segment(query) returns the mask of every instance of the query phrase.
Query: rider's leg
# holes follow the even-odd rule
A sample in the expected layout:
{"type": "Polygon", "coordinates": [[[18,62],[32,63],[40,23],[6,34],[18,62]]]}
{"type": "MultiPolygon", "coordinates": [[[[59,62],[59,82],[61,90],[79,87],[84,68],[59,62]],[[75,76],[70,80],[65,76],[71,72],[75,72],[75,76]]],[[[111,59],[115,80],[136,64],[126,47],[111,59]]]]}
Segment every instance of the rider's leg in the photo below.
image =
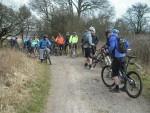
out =
{"type": "Polygon", "coordinates": [[[119,87],[120,81],[118,75],[119,75],[120,63],[118,59],[114,58],[112,64],[112,79],[114,80],[115,86],[112,90],[114,92],[119,92],[119,87]]]}
{"type": "Polygon", "coordinates": [[[88,56],[88,48],[84,48],[85,54],[85,58],[86,58],[84,66],[86,67],[86,65],[87,67],[89,62],[88,59],[89,61],[88,56]]]}
{"type": "Polygon", "coordinates": [[[91,52],[91,48],[87,48],[86,51],[86,55],[88,59],[88,63],[90,70],[92,66],[92,57],[91,52]]]}
{"type": "Polygon", "coordinates": [[[43,57],[44,53],[44,49],[40,49],[39,51],[40,55],[40,59],[42,63],[43,62],[44,56],[43,57]]]}
{"type": "Polygon", "coordinates": [[[76,43],[75,46],[75,54],[77,57],[77,48],[78,48],[76,43]]]}

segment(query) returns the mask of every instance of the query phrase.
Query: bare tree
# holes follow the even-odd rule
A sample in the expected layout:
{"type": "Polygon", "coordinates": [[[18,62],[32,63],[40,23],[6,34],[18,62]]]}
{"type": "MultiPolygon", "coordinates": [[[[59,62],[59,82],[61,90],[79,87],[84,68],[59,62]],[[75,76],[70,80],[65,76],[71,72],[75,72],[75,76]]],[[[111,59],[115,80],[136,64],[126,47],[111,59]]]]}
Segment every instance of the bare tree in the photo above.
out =
{"type": "Polygon", "coordinates": [[[30,17],[31,13],[30,12],[27,8],[26,6],[21,7],[19,10],[19,12],[14,11],[13,9],[9,8],[6,6],[0,3],[0,41],[1,47],[3,42],[7,37],[7,36],[16,35],[20,33],[21,33],[22,29],[24,25],[25,20],[30,17]]]}
{"type": "Polygon", "coordinates": [[[129,33],[128,27],[126,23],[126,21],[125,23],[123,19],[117,19],[115,23],[114,28],[115,28],[119,29],[121,37],[122,36],[126,36],[126,38],[129,33]]]}
{"type": "Polygon", "coordinates": [[[51,13],[53,12],[54,8],[53,0],[31,0],[30,5],[33,11],[35,11],[40,12],[39,17],[40,15],[45,18],[42,18],[49,22],[51,21],[51,15],[52,17],[51,13]]]}
{"type": "Polygon", "coordinates": [[[74,6],[78,15],[78,17],[81,17],[82,13],[84,13],[88,11],[92,11],[96,9],[101,9],[101,11],[104,7],[105,8],[109,6],[108,3],[108,1],[106,0],[60,0],[62,1],[58,0],[57,0],[59,4],[60,2],[62,6],[62,4],[67,4],[69,6],[70,12],[74,13],[73,12],[73,8],[74,6]]]}
{"type": "Polygon", "coordinates": [[[132,30],[137,34],[138,34],[145,31],[145,27],[148,23],[149,18],[148,14],[150,13],[150,6],[149,8],[147,4],[138,3],[134,5],[132,5],[132,7],[128,9],[125,16],[124,15],[124,19],[128,24],[131,30],[132,30]]]}
{"type": "Polygon", "coordinates": [[[73,3],[73,4],[77,11],[78,15],[78,17],[80,17],[82,13],[89,11],[92,11],[96,9],[101,9],[102,10],[104,8],[108,7],[108,1],[106,0],[74,0],[73,3]]]}

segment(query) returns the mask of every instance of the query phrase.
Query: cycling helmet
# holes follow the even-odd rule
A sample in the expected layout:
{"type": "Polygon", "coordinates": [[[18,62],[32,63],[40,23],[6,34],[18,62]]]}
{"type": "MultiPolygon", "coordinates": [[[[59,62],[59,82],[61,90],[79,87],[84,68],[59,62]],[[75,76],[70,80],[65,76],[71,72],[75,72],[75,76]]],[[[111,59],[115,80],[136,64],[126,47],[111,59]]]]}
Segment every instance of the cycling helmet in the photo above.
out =
{"type": "Polygon", "coordinates": [[[115,29],[113,29],[112,32],[113,33],[119,34],[119,30],[115,29]]]}
{"type": "Polygon", "coordinates": [[[74,32],[72,33],[75,35],[78,33],[74,32]]]}
{"type": "Polygon", "coordinates": [[[89,30],[93,33],[97,32],[96,31],[95,28],[91,26],[90,28],[89,26],[89,30]]]}

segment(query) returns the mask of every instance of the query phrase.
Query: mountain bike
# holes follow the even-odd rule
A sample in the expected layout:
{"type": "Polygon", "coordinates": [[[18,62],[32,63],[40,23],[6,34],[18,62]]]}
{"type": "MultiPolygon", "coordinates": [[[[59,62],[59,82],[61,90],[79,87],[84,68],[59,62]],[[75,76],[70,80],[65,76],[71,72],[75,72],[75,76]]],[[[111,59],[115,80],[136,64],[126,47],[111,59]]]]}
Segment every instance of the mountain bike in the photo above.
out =
{"type": "Polygon", "coordinates": [[[70,56],[72,57],[76,57],[77,56],[76,49],[76,44],[71,44],[70,56]]]}
{"type": "MultiPolygon", "coordinates": [[[[141,78],[137,72],[133,71],[128,71],[128,68],[129,64],[132,65],[136,64],[130,60],[137,58],[134,56],[129,56],[128,54],[127,58],[127,61],[125,65],[125,68],[119,70],[119,78],[121,83],[125,89],[126,93],[131,97],[133,98],[137,98],[142,93],[142,89],[143,87],[141,78]]],[[[107,87],[111,87],[115,85],[114,81],[112,79],[112,69],[110,65],[108,65],[104,67],[103,68],[101,72],[101,77],[103,82],[107,87]]]]}
{"type": "Polygon", "coordinates": [[[95,54],[92,58],[92,66],[95,67],[96,67],[97,63],[99,63],[103,66],[102,67],[107,65],[111,65],[111,59],[109,55],[107,54],[106,49],[102,48],[98,50],[96,50],[95,54]]]}

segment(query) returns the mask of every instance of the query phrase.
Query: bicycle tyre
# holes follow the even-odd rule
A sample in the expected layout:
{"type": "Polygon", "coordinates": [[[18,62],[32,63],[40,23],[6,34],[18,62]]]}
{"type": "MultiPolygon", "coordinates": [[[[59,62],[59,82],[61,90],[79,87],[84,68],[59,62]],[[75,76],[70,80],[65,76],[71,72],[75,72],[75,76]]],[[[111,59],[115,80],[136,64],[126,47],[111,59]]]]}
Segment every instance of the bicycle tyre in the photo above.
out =
{"type": "Polygon", "coordinates": [[[48,59],[49,64],[51,65],[52,64],[51,61],[50,57],[50,53],[46,52],[46,62],[48,59]]]}
{"type": "MultiPolygon", "coordinates": [[[[104,79],[106,75],[104,75],[105,70],[110,70],[111,68],[111,66],[107,65],[108,66],[104,66],[102,69],[101,73],[101,77],[103,82],[107,87],[111,87],[115,85],[114,81],[112,79],[111,75],[108,75],[108,79],[111,79],[112,83],[109,83],[104,79]]],[[[109,74],[111,74],[110,72],[109,74]]]]}
{"type": "MultiPolygon", "coordinates": [[[[126,92],[131,98],[135,98],[139,97],[142,92],[143,87],[141,78],[138,73],[134,72],[135,71],[131,71],[127,73],[127,75],[131,80],[132,78],[132,74],[137,75],[135,76],[139,79],[140,87],[139,92],[138,90],[137,94],[134,95],[130,93],[128,88],[127,83],[130,81],[126,81],[125,85],[126,91],[126,92]]],[[[130,84],[130,83],[129,82],[129,84],[130,84]]]]}

